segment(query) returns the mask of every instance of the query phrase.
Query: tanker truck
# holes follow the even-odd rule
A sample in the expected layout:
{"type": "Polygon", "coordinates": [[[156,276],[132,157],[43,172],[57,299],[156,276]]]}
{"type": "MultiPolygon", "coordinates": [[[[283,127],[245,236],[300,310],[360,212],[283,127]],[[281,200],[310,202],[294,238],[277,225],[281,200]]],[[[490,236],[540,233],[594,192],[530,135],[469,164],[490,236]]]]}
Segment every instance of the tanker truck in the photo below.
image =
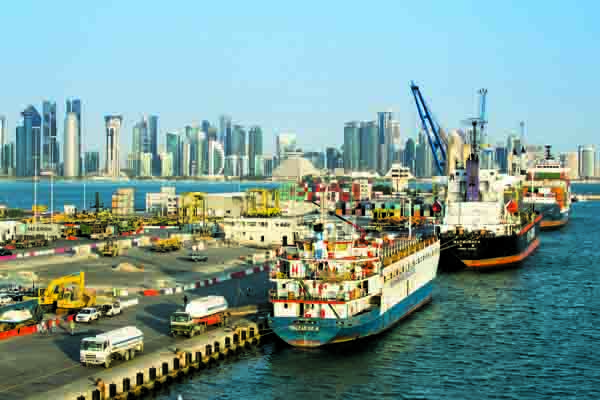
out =
{"type": "Polygon", "coordinates": [[[229,317],[228,308],[228,304],[225,298],[221,296],[209,296],[196,299],[187,304],[184,310],[177,311],[172,314],[170,323],[171,335],[188,335],[191,339],[196,333],[200,334],[205,332],[208,326],[225,326],[229,317]]]}
{"type": "Polygon", "coordinates": [[[143,352],[144,344],[144,335],[139,329],[133,326],[127,326],[122,328],[117,329],[91,337],[87,337],[81,340],[80,355],[80,361],[84,366],[101,364],[108,368],[110,367],[112,360],[118,358],[127,361],[134,358],[137,352],[143,352]]]}

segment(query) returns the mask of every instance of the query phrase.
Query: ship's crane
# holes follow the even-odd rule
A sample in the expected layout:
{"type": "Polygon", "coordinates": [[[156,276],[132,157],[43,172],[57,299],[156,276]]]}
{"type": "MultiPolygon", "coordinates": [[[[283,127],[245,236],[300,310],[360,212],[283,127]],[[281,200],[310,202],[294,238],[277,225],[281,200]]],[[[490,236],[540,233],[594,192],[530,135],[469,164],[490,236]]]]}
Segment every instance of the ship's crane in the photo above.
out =
{"type": "Polygon", "coordinates": [[[438,124],[434,120],[430,111],[425,101],[424,100],[419,88],[414,82],[411,82],[411,90],[413,94],[417,108],[418,113],[422,124],[422,128],[425,132],[433,154],[438,171],[441,175],[445,175],[445,168],[447,161],[447,149],[448,143],[446,138],[438,124]]]}

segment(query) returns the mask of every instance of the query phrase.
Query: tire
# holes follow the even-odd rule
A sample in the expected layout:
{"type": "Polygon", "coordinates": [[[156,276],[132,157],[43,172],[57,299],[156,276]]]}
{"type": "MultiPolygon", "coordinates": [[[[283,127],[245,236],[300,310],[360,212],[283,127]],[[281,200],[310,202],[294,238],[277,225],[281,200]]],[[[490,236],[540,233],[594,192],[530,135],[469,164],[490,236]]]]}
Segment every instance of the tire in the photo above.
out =
{"type": "Polygon", "coordinates": [[[108,358],[107,356],[106,362],[105,360],[104,366],[106,369],[110,368],[111,362],[111,356],[109,356],[108,358]]]}
{"type": "Polygon", "coordinates": [[[125,351],[124,355],[123,353],[123,358],[125,361],[129,361],[130,357],[129,351],[125,351]]]}
{"type": "Polygon", "coordinates": [[[189,334],[189,338],[193,338],[195,334],[195,332],[192,328],[192,330],[190,330],[189,334]]]}
{"type": "Polygon", "coordinates": [[[136,353],[135,349],[131,349],[129,350],[130,354],[130,358],[132,361],[135,357],[136,353]]]}

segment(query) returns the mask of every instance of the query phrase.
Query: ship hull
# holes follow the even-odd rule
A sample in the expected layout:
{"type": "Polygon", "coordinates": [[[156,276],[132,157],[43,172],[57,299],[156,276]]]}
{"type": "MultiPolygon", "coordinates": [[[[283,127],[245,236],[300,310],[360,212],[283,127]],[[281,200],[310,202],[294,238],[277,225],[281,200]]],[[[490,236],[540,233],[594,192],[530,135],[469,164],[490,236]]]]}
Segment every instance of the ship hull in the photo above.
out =
{"type": "Polygon", "coordinates": [[[534,221],[523,228],[519,233],[505,236],[481,236],[471,233],[460,235],[442,235],[442,248],[440,260],[440,270],[453,271],[464,269],[488,270],[513,267],[517,266],[536,250],[539,246],[538,234],[543,216],[539,215],[534,221]]]}
{"type": "Polygon", "coordinates": [[[543,211],[543,217],[541,222],[540,227],[542,231],[546,231],[560,229],[567,225],[569,218],[569,210],[562,210],[562,212],[557,204],[556,206],[543,211]]]}
{"type": "Polygon", "coordinates": [[[342,320],[311,318],[285,317],[270,317],[270,326],[279,337],[291,345],[299,347],[317,347],[329,344],[347,342],[379,334],[430,302],[432,298],[432,284],[431,280],[382,314],[378,306],[366,313],[342,320]]]}

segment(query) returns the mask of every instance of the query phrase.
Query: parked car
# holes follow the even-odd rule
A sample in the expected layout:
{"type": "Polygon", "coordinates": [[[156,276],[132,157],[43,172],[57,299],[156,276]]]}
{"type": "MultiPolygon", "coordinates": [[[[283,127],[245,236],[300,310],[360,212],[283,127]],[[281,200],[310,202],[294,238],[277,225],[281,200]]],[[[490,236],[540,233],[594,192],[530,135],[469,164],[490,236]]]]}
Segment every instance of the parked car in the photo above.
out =
{"type": "Polygon", "coordinates": [[[117,315],[121,313],[121,309],[120,304],[119,302],[115,302],[111,304],[104,304],[98,307],[98,310],[101,316],[106,316],[111,317],[117,315]]]}
{"type": "Polygon", "coordinates": [[[99,320],[100,314],[97,309],[92,307],[87,307],[89,308],[83,308],[75,317],[75,321],[78,322],[83,322],[90,323],[95,320],[99,320]]]}
{"type": "Polygon", "coordinates": [[[188,259],[195,262],[204,262],[208,261],[208,257],[205,255],[197,251],[193,251],[187,256],[187,260],[188,259]]]}
{"type": "Polygon", "coordinates": [[[12,251],[6,248],[0,248],[0,256],[9,256],[13,255],[12,251]]]}
{"type": "Polygon", "coordinates": [[[13,298],[6,294],[2,294],[1,296],[0,294],[0,305],[6,305],[11,303],[13,302],[13,298]]]}

